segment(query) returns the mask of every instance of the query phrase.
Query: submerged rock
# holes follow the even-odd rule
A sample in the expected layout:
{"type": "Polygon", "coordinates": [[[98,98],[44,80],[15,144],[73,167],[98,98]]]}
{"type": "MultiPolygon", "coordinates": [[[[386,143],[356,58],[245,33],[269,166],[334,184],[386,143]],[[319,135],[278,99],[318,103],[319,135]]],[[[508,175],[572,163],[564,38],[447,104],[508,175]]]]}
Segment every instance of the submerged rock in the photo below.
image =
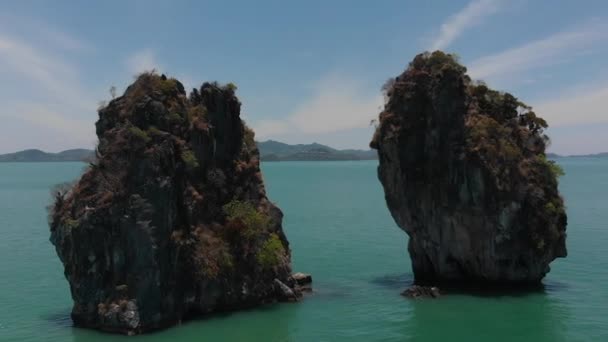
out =
{"type": "Polygon", "coordinates": [[[414,285],[403,291],[402,295],[409,298],[437,298],[441,296],[439,288],[432,286],[426,286],[414,285]]]}
{"type": "Polygon", "coordinates": [[[172,325],[191,315],[249,307],[268,302],[297,299],[297,293],[287,286],[291,273],[289,244],[282,230],[282,213],[266,196],[259,165],[259,154],[251,131],[240,119],[240,105],[233,84],[223,86],[207,82],[187,96],[182,85],[176,80],[153,74],[143,74],[119,97],[100,109],[96,129],[99,140],[96,159],[70,191],[58,193],[51,214],[51,239],[63,264],[74,302],[72,317],[75,325],[122,333],[139,333],[172,325]]]}
{"type": "Polygon", "coordinates": [[[396,222],[409,236],[409,250],[416,282],[430,284],[522,284],[538,283],[549,270],[549,263],[556,258],[566,256],[565,233],[567,221],[563,201],[558,192],[557,178],[562,170],[546,158],[545,149],[549,138],[542,131],[548,125],[527,106],[510,94],[492,90],[482,83],[473,82],[466,74],[466,68],[459,64],[453,56],[437,51],[416,56],[405,72],[385,85],[386,103],[371,145],[379,154],[378,176],[384,188],[387,205],[396,222]]]}

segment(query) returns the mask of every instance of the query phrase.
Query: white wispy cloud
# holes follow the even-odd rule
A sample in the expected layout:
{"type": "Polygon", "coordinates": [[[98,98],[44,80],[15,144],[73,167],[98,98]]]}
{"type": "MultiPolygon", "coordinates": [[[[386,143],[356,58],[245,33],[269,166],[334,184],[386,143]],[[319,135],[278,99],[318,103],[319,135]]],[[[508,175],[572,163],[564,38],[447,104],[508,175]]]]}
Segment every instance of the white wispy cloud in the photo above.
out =
{"type": "Polygon", "coordinates": [[[22,39],[5,35],[0,32],[0,71],[8,75],[14,75],[18,78],[26,79],[30,81],[32,90],[38,89],[42,89],[44,94],[49,98],[68,103],[81,109],[87,109],[94,108],[95,102],[91,100],[88,96],[82,93],[81,88],[78,83],[78,71],[73,67],[49,52],[38,48],[22,39]]]}
{"type": "Polygon", "coordinates": [[[13,71],[31,79],[39,82],[50,89],[55,89],[55,80],[52,74],[61,74],[71,79],[74,75],[74,70],[61,61],[56,59],[49,55],[44,53],[23,41],[16,38],[7,36],[0,33],[0,59],[3,65],[10,67],[5,69],[5,72],[13,71]]]}
{"type": "Polygon", "coordinates": [[[439,50],[444,49],[447,47],[467,30],[483,22],[485,18],[497,12],[501,6],[501,0],[472,0],[465,8],[448,18],[441,26],[438,36],[434,39],[430,45],[430,50],[439,50]]]}
{"type": "Polygon", "coordinates": [[[606,108],[606,99],[608,99],[608,83],[583,87],[576,90],[566,91],[552,98],[537,101],[534,104],[534,111],[547,120],[550,126],[560,126],[586,124],[601,123],[608,123],[608,111],[606,108]]]}
{"type": "Polygon", "coordinates": [[[0,31],[7,35],[26,34],[32,38],[31,43],[38,47],[42,46],[74,52],[89,52],[94,51],[94,46],[87,41],[80,38],[73,33],[69,34],[43,21],[38,20],[31,17],[20,15],[13,13],[0,13],[0,31]]]}
{"type": "Polygon", "coordinates": [[[511,78],[521,72],[540,67],[544,67],[554,64],[561,63],[580,56],[581,51],[587,53],[600,43],[608,42],[608,25],[604,22],[592,22],[575,28],[557,33],[545,38],[527,43],[523,45],[509,49],[499,53],[479,58],[470,63],[469,73],[473,78],[491,81],[499,81],[503,78],[511,78]]]}
{"type": "Polygon", "coordinates": [[[138,51],[127,58],[126,65],[129,71],[134,74],[138,74],[145,71],[150,71],[153,69],[160,70],[161,67],[157,60],[154,52],[150,49],[146,49],[144,50],[138,51]]]}
{"type": "MultiPolygon", "coordinates": [[[[608,24],[604,21],[589,21],[563,31],[487,56],[482,57],[470,63],[469,74],[472,78],[488,81],[494,87],[511,86],[516,83],[523,84],[550,82],[546,68],[568,63],[584,61],[585,57],[603,49],[608,40],[608,24]]],[[[553,94],[527,102],[534,106],[535,112],[547,121],[554,136],[554,148],[561,153],[580,153],[599,148],[601,144],[575,138],[583,125],[608,124],[608,113],[605,108],[605,100],[608,96],[608,82],[584,81],[576,85],[567,85],[553,94]]]]}
{"type": "Polygon", "coordinates": [[[258,139],[275,138],[282,135],[315,136],[369,127],[370,121],[376,117],[383,103],[383,99],[379,91],[369,95],[358,82],[346,77],[330,75],[318,82],[311,97],[294,108],[292,112],[283,119],[265,120],[257,121],[252,123],[258,139]]]}
{"type": "MultiPolygon", "coordinates": [[[[91,146],[91,139],[85,138],[90,136],[94,138],[93,127],[95,116],[96,101],[85,91],[80,79],[80,73],[77,67],[71,64],[56,51],[44,48],[32,41],[13,34],[0,31],[0,71],[6,84],[10,85],[0,99],[2,106],[0,110],[0,116],[5,120],[14,120],[30,126],[44,127],[62,137],[56,146],[46,146],[44,141],[27,140],[29,143],[38,145],[33,147],[38,147],[56,149],[68,146],[74,146],[79,143],[86,142],[86,146],[91,146]],[[90,113],[89,120],[76,118],[83,118],[90,113]]],[[[61,49],[82,47],[74,45],[79,40],[73,39],[63,33],[63,45],[55,47],[61,49]]],[[[7,130],[14,125],[6,121],[4,125],[0,127],[0,134],[8,134],[7,130]]],[[[10,148],[3,145],[3,149],[10,148]]],[[[22,133],[27,136],[27,131],[22,133]]]]}
{"type": "Polygon", "coordinates": [[[17,104],[11,108],[9,112],[4,117],[22,121],[34,126],[37,126],[52,130],[64,136],[69,136],[70,142],[72,146],[93,146],[96,140],[95,129],[91,118],[81,117],[80,118],[58,112],[61,108],[53,108],[46,104],[17,104]]]}
{"type": "MultiPolygon", "coordinates": [[[[265,139],[274,137],[288,133],[290,129],[290,125],[287,121],[273,120],[262,120],[253,122],[255,133],[257,138],[265,139]]],[[[244,120],[248,121],[248,117],[242,116],[244,120]]]]}
{"type": "Polygon", "coordinates": [[[51,27],[44,26],[41,29],[42,34],[53,44],[58,47],[71,51],[84,52],[89,52],[94,50],[93,45],[83,40],[51,27]]]}

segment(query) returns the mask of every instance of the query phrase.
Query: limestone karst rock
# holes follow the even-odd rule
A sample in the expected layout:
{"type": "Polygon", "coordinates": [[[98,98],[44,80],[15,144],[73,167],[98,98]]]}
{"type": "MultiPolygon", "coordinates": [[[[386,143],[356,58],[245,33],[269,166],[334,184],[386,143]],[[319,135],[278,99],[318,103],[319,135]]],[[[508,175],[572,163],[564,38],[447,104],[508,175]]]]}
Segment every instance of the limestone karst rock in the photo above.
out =
{"type": "Polygon", "coordinates": [[[565,234],[567,220],[563,201],[558,192],[559,167],[545,157],[545,149],[549,138],[542,131],[548,125],[527,106],[510,94],[494,91],[481,82],[473,82],[466,74],[466,69],[451,55],[438,51],[418,55],[403,73],[385,84],[386,105],[380,115],[377,129],[370,145],[379,151],[378,176],[384,188],[387,205],[395,221],[409,236],[409,249],[416,283],[463,285],[492,285],[538,284],[549,270],[549,263],[558,257],[566,257],[565,234]]]}
{"type": "Polygon", "coordinates": [[[51,211],[51,239],[63,264],[74,302],[72,317],[75,325],[120,333],[139,333],[172,325],[192,315],[243,308],[278,300],[295,300],[285,296],[285,287],[293,298],[300,294],[291,275],[289,244],[282,230],[282,212],[267,199],[259,165],[259,156],[252,132],[240,119],[240,103],[235,95],[235,86],[207,82],[187,96],[180,81],[145,72],[124,93],[99,110],[96,132],[99,139],[96,159],[69,191],[58,193],[51,211]]]}

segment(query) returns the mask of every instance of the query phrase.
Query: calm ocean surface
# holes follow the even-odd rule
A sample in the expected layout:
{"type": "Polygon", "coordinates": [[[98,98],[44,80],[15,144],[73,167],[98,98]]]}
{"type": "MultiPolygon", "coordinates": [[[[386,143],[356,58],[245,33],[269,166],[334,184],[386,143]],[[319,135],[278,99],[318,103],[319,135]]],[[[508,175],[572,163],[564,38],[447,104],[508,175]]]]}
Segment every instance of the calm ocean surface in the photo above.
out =
{"type": "Polygon", "coordinates": [[[50,201],[49,189],[52,185],[77,178],[84,166],[79,163],[0,163],[0,341],[171,341],[522,341],[608,341],[608,159],[565,159],[558,160],[566,172],[559,185],[568,207],[568,258],[556,260],[545,281],[546,291],[531,294],[494,296],[451,295],[435,300],[409,300],[398,295],[412,278],[406,247],[407,237],[394,223],[385,205],[381,186],[376,176],[376,162],[300,162],[266,163],[262,166],[269,196],[285,212],[284,228],[291,243],[295,271],[313,273],[315,294],[296,304],[282,304],[195,321],[151,335],[125,337],[72,328],[70,318],[71,298],[61,265],[50,242],[45,207],[50,201]]]}

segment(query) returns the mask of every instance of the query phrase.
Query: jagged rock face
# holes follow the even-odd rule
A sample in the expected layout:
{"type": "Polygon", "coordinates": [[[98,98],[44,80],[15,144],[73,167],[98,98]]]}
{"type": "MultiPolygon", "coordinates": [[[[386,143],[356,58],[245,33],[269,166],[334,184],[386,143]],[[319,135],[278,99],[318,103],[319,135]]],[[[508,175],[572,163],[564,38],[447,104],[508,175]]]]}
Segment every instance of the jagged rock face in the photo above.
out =
{"type": "Polygon", "coordinates": [[[58,194],[51,215],[51,239],[63,264],[74,302],[72,317],[76,325],[123,333],[138,333],[174,324],[191,315],[242,308],[286,298],[280,283],[292,287],[289,246],[281,227],[282,212],[267,199],[259,166],[259,154],[253,139],[253,133],[240,119],[240,103],[235,95],[233,85],[222,86],[207,83],[187,97],[181,84],[176,80],[152,74],[144,74],[119,97],[100,110],[96,129],[99,140],[97,158],[70,191],[58,194]]]}
{"type": "Polygon", "coordinates": [[[566,257],[565,234],[567,220],[562,199],[557,190],[559,167],[546,159],[544,151],[548,138],[541,133],[547,122],[535,116],[530,108],[511,95],[497,92],[480,83],[474,83],[465,73],[467,69],[458,64],[452,56],[439,52],[418,55],[405,72],[386,85],[386,103],[371,145],[378,150],[379,158],[378,176],[383,186],[388,207],[397,224],[409,235],[409,250],[416,282],[436,284],[523,284],[538,283],[549,270],[549,263],[557,257],[566,257]]]}

